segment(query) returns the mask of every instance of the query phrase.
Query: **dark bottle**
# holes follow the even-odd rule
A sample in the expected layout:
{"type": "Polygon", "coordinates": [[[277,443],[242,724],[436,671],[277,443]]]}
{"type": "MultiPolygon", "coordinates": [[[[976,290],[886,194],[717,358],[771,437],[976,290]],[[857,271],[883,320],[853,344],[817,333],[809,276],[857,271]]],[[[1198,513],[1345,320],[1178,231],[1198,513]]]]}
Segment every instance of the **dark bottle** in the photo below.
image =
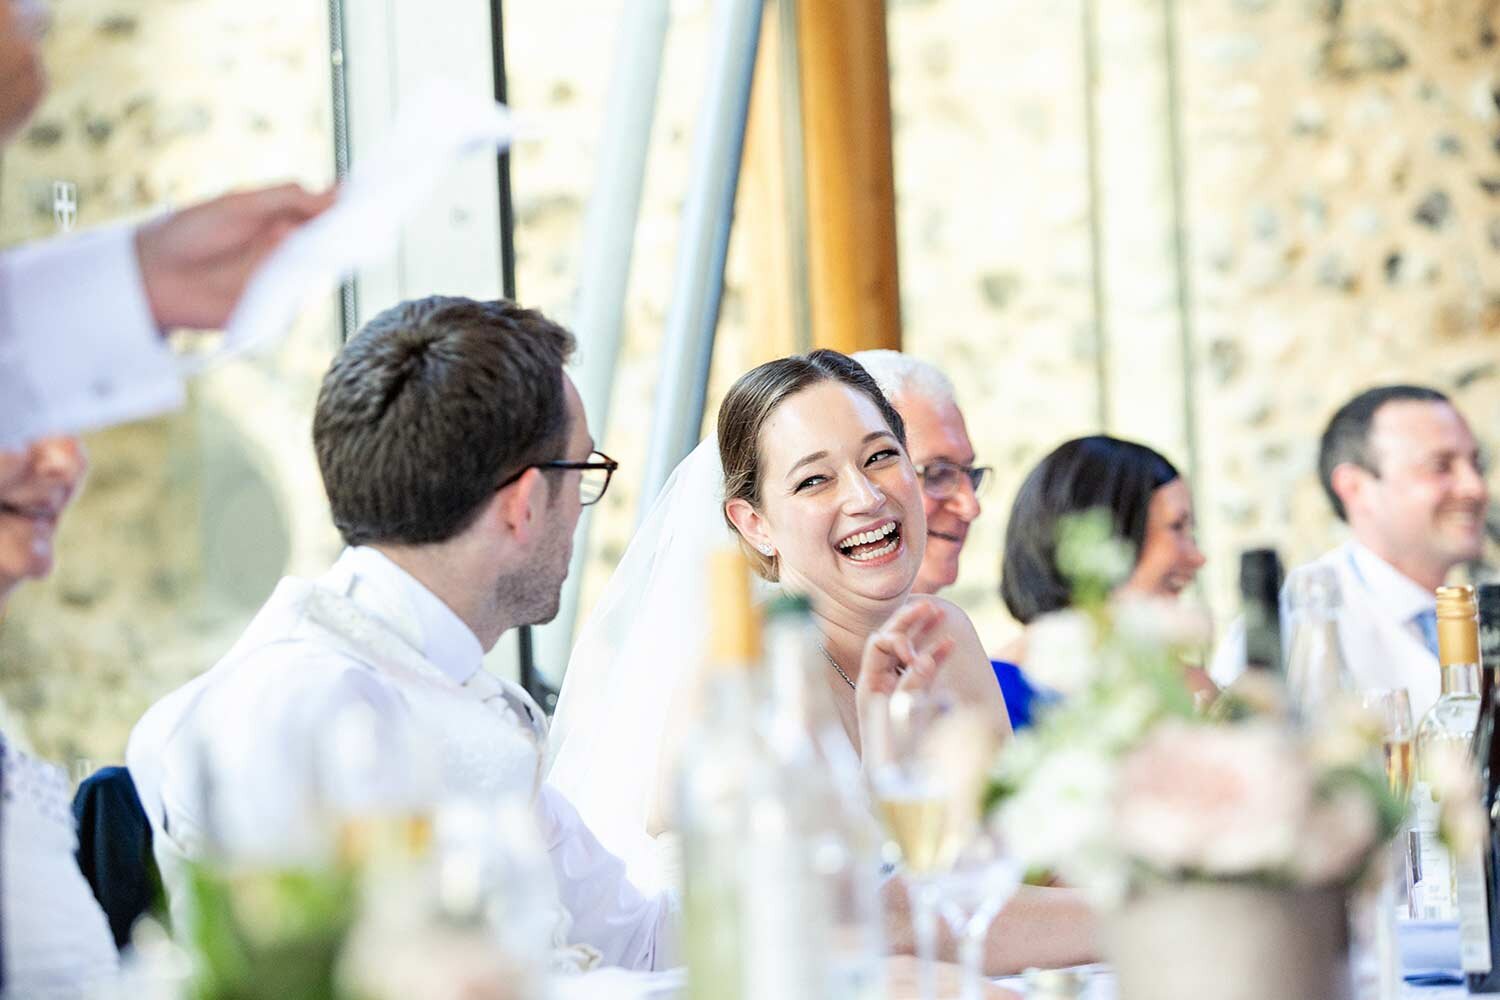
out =
{"type": "Polygon", "coordinates": [[[1495,671],[1500,668],[1500,584],[1482,584],[1477,589],[1481,670],[1481,706],[1474,747],[1476,762],[1480,770],[1483,808],[1488,819],[1488,832],[1483,845],[1485,919],[1482,924],[1472,917],[1467,921],[1468,939],[1464,943],[1466,979],[1469,993],[1500,993],[1500,817],[1495,810],[1500,803],[1500,712],[1500,698],[1495,690],[1495,671]],[[1479,930],[1486,932],[1487,946],[1475,937],[1479,930]]]}
{"type": "Polygon", "coordinates": [[[1240,593],[1245,625],[1245,645],[1246,663],[1248,668],[1267,670],[1279,675],[1283,673],[1283,654],[1280,623],[1280,592],[1283,580],[1282,566],[1274,549],[1254,549],[1242,552],[1240,564],[1240,593]]]}

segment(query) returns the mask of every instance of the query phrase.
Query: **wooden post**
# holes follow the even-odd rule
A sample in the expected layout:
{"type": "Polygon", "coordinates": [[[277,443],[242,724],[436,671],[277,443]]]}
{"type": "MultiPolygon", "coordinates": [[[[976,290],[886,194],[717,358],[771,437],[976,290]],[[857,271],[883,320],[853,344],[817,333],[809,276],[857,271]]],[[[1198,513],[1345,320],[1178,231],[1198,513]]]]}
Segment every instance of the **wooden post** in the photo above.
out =
{"type": "Polygon", "coordinates": [[[810,300],[813,344],[843,351],[901,347],[888,59],[884,0],[796,0],[804,136],[810,300]]]}
{"type": "Polygon", "coordinates": [[[786,170],[787,163],[781,109],[781,25],[782,3],[768,3],[764,10],[751,99],[735,227],[743,227],[751,268],[743,293],[751,336],[738,349],[734,368],[737,375],[763,362],[798,352],[793,291],[793,267],[786,170]]]}

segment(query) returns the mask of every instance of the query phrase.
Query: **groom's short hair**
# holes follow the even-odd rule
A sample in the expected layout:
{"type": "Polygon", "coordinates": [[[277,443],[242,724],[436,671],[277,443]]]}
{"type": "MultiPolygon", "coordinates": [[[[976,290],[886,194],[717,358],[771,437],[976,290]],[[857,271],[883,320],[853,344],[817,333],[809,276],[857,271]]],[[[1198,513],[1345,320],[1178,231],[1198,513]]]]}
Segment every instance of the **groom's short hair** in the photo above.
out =
{"type": "Polygon", "coordinates": [[[539,313],[506,300],[478,301],[456,297],[434,296],[399,304],[379,314],[342,348],[323,380],[313,422],[314,445],[335,524],[348,545],[373,543],[428,544],[447,540],[466,529],[501,482],[529,466],[563,457],[570,431],[562,371],[575,346],[574,336],[539,313]]]}

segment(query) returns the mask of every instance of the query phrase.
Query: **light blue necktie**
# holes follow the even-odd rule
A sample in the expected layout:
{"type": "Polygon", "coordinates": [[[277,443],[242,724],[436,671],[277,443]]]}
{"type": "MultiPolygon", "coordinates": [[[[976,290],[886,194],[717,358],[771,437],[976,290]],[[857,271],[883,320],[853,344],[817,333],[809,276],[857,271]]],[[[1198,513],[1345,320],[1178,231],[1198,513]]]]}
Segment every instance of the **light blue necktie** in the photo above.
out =
{"type": "Polygon", "coordinates": [[[1412,619],[1421,632],[1424,644],[1434,656],[1438,656],[1438,634],[1435,609],[1428,609],[1418,613],[1412,619]]]}

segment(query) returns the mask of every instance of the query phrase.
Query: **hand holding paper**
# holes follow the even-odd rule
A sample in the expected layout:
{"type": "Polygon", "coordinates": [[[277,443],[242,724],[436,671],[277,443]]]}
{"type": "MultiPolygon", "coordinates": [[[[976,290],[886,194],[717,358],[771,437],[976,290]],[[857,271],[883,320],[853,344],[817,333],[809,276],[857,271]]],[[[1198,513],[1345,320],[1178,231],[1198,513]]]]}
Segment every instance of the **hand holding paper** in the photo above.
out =
{"type": "Polygon", "coordinates": [[[295,183],[226,195],[147,223],[135,233],[135,247],[151,313],[160,328],[223,329],[252,274],[291,233],[328,208],[334,201],[334,191],[311,194],[295,183]]]}

